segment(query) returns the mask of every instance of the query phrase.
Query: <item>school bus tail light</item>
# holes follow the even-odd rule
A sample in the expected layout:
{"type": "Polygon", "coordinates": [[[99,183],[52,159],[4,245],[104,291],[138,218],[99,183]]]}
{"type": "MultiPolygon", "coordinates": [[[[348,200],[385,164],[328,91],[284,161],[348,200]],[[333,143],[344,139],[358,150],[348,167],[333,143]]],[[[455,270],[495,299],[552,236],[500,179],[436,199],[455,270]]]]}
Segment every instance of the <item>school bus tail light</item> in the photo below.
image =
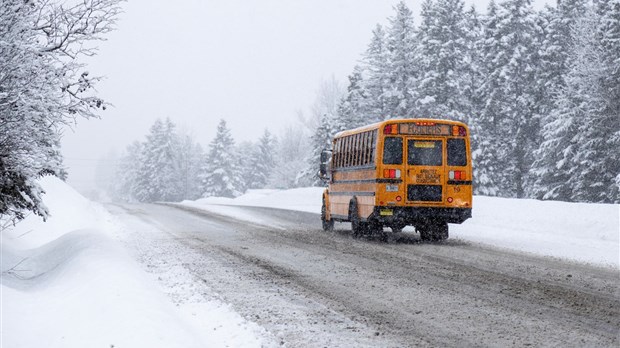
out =
{"type": "Polygon", "coordinates": [[[456,126],[456,125],[452,127],[452,135],[455,136],[467,136],[465,127],[461,126],[456,126]]]}
{"type": "Polygon", "coordinates": [[[383,177],[386,178],[393,179],[400,178],[401,176],[401,171],[397,169],[384,169],[383,172],[383,177]]]}
{"type": "Polygon", "coordinates": [[[388,124],[384,126],[384,134],[398,134],[398,125],[396,124],[388,124]]]}
{"type": "Polygon", "coordinates": [[[464,180],[465,178],[465,172],[463,171],[449,171],[449,179],[452,180],[464,180]]]}

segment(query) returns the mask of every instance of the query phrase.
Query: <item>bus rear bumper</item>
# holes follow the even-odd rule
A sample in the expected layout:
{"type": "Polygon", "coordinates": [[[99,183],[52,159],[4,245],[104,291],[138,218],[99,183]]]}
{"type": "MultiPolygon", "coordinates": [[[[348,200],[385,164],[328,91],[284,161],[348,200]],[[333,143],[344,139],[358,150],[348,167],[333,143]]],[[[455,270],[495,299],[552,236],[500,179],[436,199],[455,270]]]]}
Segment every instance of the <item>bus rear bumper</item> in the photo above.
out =
{"type": "Polygon", "coordinates": [[[459,224],[472,217],[472,208],[451,208],[429,207],[409,207],[377,206],[369,218],[370,219],[389,225],[394,223],[401,224],[412,225],[418,223],[430,221],[438,221],[459,224]]]}

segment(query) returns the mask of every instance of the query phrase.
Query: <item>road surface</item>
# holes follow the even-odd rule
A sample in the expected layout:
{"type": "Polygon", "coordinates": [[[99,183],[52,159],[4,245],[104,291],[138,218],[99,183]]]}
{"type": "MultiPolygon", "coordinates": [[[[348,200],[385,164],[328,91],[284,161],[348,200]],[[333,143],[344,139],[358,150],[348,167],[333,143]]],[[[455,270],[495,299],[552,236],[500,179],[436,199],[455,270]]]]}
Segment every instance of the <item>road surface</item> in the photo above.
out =
{"type": "Polygon", "coordinates": [[[334,232],[322,232],[318,214],[263,208],[230,208],[243,211],[253,223],[190,208],[171,205],[144,204],[140,205],[110,205],[109,209],[132,228],[126,240],[143,264],[154,272],[174,265],[192,274],[192,284],[172,282],[168,286],[191,288],[194,294],[215,293],[245,318],[265,328],[280,345],[291,347],[422,347],[515,346],[618,347],[620,330],[620,279],[618,271],[502,250],[454,239],[438,243],[421,242],[418,234],[409,231],[395,235],[386,243],[371,238],[353,239],[348,224],[337,224],[334,232]]]}

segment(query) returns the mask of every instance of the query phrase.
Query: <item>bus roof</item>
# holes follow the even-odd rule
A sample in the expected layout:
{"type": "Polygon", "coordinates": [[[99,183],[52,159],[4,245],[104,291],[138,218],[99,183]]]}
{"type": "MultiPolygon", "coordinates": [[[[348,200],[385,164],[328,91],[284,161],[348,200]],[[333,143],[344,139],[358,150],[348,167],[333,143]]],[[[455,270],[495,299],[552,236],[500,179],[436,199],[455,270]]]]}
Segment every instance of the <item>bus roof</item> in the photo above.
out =
{"type": "Polygon", "coordinates": [[[413,119],[391,119],[363,126],[353,129],[349,130],[345,130],[337,133],[334,138],[338,138],[344,136],[355,134],[371,130],[380,129],[387,124],[395,124],[415,122],[433,122],[452,125],[457,125],[467,127],[465,123],[458,121],[442,119],[418,118],[413,119]]]}

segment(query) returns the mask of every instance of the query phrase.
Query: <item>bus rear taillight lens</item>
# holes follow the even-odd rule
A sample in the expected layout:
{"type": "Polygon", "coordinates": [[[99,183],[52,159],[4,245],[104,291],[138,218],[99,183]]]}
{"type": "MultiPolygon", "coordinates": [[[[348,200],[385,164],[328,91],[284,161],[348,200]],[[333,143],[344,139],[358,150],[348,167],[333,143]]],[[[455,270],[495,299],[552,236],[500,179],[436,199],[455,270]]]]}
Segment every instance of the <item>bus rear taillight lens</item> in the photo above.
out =
{"type": "Polygon", "coordinates": [[[455,136],[465,136],[467,135],[466,130],[466,128],[462,126],[458,126],[454,125],[456,126],[452,126],[452,135],[455,136]]]}
{"type": "Polygon", "coordinates": [[[397,169],[384,169],[383,174],[383,178],[388,178],[393,179],[400,178],[401,176],[401,171],[397,169]]]}
{"type": "Polygon", "coordinates": [[[465,178],[465,172],[463,171],[450,171],[449,174],[449,179],[452,180],[464,180],[465,178]]]}
{"type": "Polygon", "coordinates": [[[398,131],[397,124],[389,124],[384,126],[384,134],[398,134],[398,131]]]}

